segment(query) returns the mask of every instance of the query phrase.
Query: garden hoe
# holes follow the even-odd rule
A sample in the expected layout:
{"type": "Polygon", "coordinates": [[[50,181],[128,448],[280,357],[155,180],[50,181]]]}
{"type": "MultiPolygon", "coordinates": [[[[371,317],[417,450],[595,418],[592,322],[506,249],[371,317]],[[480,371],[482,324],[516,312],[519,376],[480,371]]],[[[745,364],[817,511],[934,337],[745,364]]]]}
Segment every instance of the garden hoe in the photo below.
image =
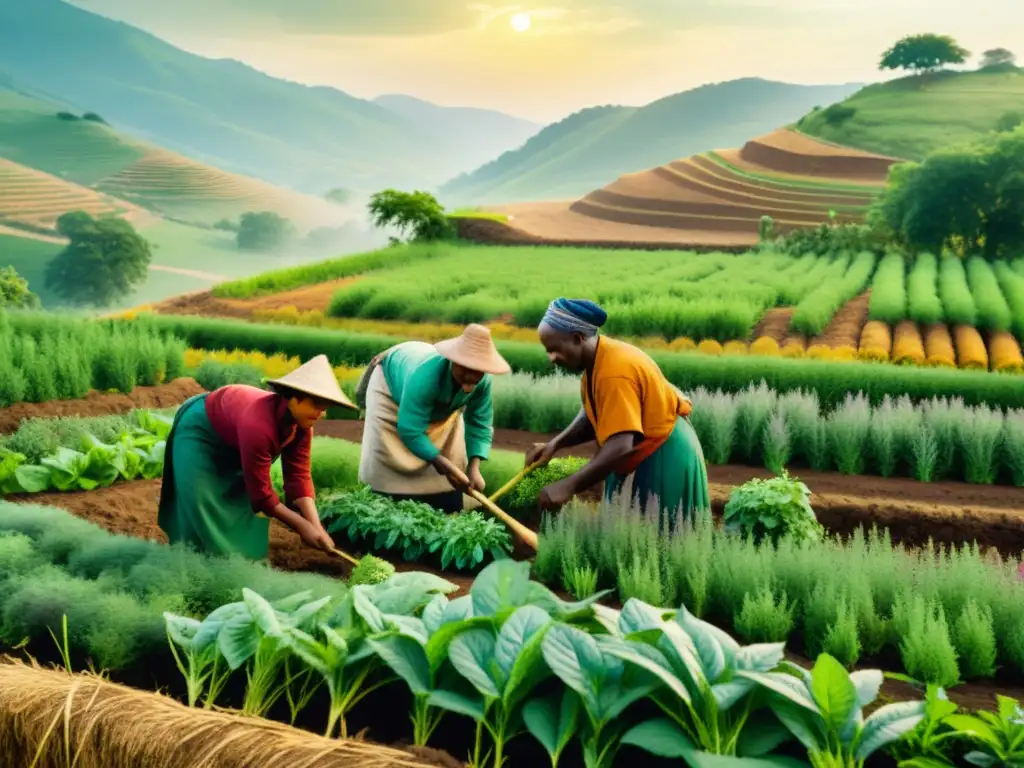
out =
{"type": "Polygon", "coordinates": [[[362,584],[370,585],[380,583],[386,580],[396,572],[393,565],[387,561],[372,555],[367,555],[359,559],[355,558],[339,549],[331,547],[331,552],[355,566],[349,576],[349,585],[354,586],[362,584]]]}
{"type": "Polygon", "coordinates": [[[493,501],[478,491],[471,488],[469,494],[495,516],[503,522],[535,552],[538,547],[538,537],[536,533],[499,508],[493,501]]]}
{"type": "Polygon", "coordinates": [[[507,493],[520,483],[529,473],[540,466],[540,462],[535,462],[522,470],[510,480],[506,484],[496,491],[489,497],[491,502],[496,502],[499,498],[507,493]]]}

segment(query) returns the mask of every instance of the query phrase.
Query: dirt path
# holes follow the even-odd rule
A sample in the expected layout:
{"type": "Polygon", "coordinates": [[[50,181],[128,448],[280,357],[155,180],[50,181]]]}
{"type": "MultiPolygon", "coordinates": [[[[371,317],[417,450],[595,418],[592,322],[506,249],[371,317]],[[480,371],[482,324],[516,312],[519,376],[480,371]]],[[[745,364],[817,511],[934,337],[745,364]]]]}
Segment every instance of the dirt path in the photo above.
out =
{"type": "Polygon", "coordinates": [[[846,347],[858,348],[861,331],[867,321],[870,301],[870,289],[859,296],[843,305],[833,317],[820,336],[812,337],[808,345],[822,344],[831,348],[846,347]]]}
{"type": "Polygon", "coordinates": [[[138,387],[129,394],[93,392],[80,399],[51,401],[40,403],[19,403],[0,410],[0,434],[11,434],[17,430],[22,420],[31,418],[90,417],[126,413],[134,409],[147,408],[157,409],[181,405],[187,398],[205,391],[195,380],[185,377],[154,387],[138,387]]]}
{"type": "MultiPolygon", "coordinates": [[[[836,473],[798,469],[794,472],[813,491],[811,502],[822,524],[833,533],[849,535],[862,525],[868,527],[876,523],[889,529],[895,543],[917,547],[926,545],[930,537],[935,543],[962,544],[974,540],[984,547],[994,547],[1006,555],[1016,557],[1024,550],[1024,490],[1008,486],[985,486],[954,482],[922,483],[914,479],[843,475],[836,473]]],[[[708,467],[713,510],[720,515],[732,489],[754,478],[767,478],[773,475],[767,469],[746,466],[727,465],[708,467]]],[[[497,429],[493,447],[524,452],[534,443],[551,437],[513,430],[497,429]]],[[[361,442],[363,423],[358,421],[326,421],[317,425],[316,434],[361,442]]],[[[591,443],[572,450],[573,455],[591,457],[597,447],[591,443]]]]}
{"type": "Polygon", "coordinates": [[[44,242],[65,245],[68,241],[64,238],[34,232],[0,224],[0,235],[6,235],[44,242]]]}

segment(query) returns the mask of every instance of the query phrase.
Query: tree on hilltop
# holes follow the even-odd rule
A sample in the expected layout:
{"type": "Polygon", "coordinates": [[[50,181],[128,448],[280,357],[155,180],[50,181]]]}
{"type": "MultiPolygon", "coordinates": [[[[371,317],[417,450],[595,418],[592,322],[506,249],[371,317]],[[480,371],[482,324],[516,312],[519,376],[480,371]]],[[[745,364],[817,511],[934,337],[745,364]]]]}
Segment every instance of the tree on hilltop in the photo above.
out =
{"type": "Polygon", "coordinates": [[[71,243],[48,264],[45,276],[45,285],[71,304],[104,307],[129,294],[138,285],[146,280],[152,255],[150,243],[140,235],[128,221],[118,218],[94,218],[86,212],[78,211],[61,215],[56,224],[57,231],[69,239],[71,243]]]}
{"type": "Polygon", "coordinates": [[[298,234],[296,229],[290,220],[272,211],[248,212],[242,215],[237,231],[236,242],[240,249],[266,251],[279,249],[288,245],[295,240],[298,234]]]}
{"type": "Polygon", "coordinates": [[[0,268],[0,308],[12,308],[35,309],[41,305],[38,296],[30,290],[28,282],[16,272],[13,266],[0,268]]]}
{"type": "Polygon", "coordinates": [[[1015,65],[1016,55],[1006,48],[995,48],[985,51],[982,55],[981,69],[984,69],[1004,65],[1015,65]]]}
{"type": "Polygon", "coordinates": [[[374,227],[381,228],[394,226],[404,238],[408,234],[408,241],[427,241],[445,239],[454,236],[454,228],[445,213],[444,208],[432,194],[423,191],[403,192],[391,189],[372,194],[368,207],[374,227]]]}
{"type": "Polygon", "coordinates": [[[879,66],[880,70],[899,69],[912,71],[916,73],[932,71],[948,64],[963,64],[971,54],[959,45],[950,35],[920,34],[903,37],[883,54],[879,66]]]}

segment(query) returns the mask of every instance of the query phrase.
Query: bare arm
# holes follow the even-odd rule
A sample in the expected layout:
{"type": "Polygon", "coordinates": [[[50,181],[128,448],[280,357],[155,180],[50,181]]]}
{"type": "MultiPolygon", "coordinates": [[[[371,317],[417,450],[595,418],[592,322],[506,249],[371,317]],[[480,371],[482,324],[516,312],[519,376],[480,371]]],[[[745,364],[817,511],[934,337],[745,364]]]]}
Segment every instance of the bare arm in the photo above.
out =
{"type": "Polygon", "coordinates": [[[567,428],[552,441],[553,447],[557,450],[573,447],[591,441],[595,439],[595,433],[586,412],[582,407],[577,415],[567,428]]]}

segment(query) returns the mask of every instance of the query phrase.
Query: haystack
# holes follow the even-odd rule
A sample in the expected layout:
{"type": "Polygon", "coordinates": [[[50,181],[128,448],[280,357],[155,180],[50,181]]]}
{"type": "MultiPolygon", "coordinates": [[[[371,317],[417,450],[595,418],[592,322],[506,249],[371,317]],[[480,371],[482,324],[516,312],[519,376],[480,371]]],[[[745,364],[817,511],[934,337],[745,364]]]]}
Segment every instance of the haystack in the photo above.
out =
{"type": "Polygon", "coordinates": [[[132,689],[89,674],[69,674],[8,658],[0,659],[0,767],[23,768],[34,764],[36,768],[116,768],[399,768],[428,768],[429,764],[401,751],[359,741],[327,739],[271,721],[189,708],[166,696],[132,689]]]}

